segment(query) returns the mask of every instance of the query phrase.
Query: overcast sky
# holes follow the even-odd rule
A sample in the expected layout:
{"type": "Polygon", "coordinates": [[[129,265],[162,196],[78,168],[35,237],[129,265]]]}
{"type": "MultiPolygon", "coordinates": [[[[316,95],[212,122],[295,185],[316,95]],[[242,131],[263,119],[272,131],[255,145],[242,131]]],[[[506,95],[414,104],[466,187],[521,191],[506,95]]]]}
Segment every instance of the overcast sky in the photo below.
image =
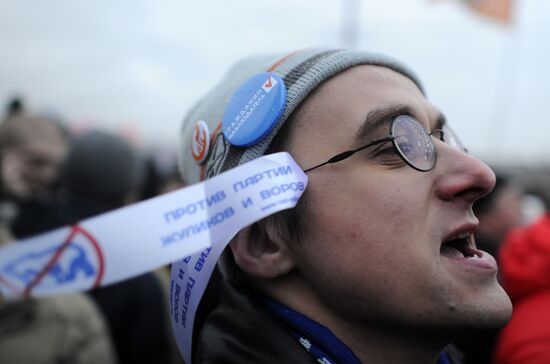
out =
{"type": "MultiPolygon", "coordinates": [[[[85,2],[65,0],[0,0],[0,101],[4,102],[13,94],[21,94],[33,109],[55,112],[74,125],[97,123],[115,130],[126,129],[134,123],[145,143],[177,144],[181,118],[195,100],[213,86],[235,60],[251,54],[280,52],[312,46],[341,46],[342,0],[305,1],[297,0],[230,1],[224,0],[179,1],[103,0],[85,2]]],[[[491,161],[502,163],[509,160],[546,161],[550,159],[550,124],[545,107],[550,105],[550,0],[516,0],[514,24],[509,28],[481,18],[456,1],[410,0],[359,0],[357,47],[389,54],[410,65],[424,82],[430,99],[443,110],[450,122],[473,153],[491,161]]]]}

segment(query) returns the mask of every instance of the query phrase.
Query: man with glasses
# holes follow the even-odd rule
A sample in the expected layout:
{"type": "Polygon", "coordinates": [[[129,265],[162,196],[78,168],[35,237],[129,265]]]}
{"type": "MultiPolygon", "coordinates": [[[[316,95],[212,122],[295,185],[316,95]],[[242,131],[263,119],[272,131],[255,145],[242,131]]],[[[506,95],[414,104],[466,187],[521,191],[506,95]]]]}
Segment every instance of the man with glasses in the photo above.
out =
{"type": "Polygon", "coordinates": [[[410,69],[386,57],[358,51],[306,49],[283,56],[250,58],[235,65],[223,80],[192,109],[183,123],[181,167],[184,178],[189,184],[207,178],[262,155],[287,150],[308,175],[308,185],[296,208],[270,216],[238,232],[220,261],[219,300],[210,300],[205,323],[197,322],[194,363],[451,363],[457,360],[445,347],[456,338],[471,331],[504,327],[511,314],[511,303],[496,280],[497,268],[493,257],[477,249],[473,238],[478,222],[472,211],[472,203],[492,189],[495,175],[487,166],[467,153],[439,110],[427,100],[421,85],[410,69]],[[198,122],[207,130],[211,142],[205,161],[197,160],[195,150],[187,145],[197,136],[198,122]],[[245,111],[226,123],[242,105],[245,111]],[[265,93],[255,86],[257,77],[265,93]],[[235,127],[245,130],[236,137],[235,127]]]}

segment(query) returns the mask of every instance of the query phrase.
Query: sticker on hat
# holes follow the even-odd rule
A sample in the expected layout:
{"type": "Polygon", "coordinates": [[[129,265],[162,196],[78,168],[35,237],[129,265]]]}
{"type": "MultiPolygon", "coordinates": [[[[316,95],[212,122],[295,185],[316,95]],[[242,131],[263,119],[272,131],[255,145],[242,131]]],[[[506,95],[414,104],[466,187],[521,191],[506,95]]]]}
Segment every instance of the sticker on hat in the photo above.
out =
{"type": "Polygon", "coordinates": [[[284,82],[279,76],[269,72],[263,72],[247,80],[232,96],[225,110],[222,122],[223,128],[223,134],[230,144],[241,147],[251,146],[266,137],[276,124],[280,117],[285,107],[287,94],[284,82]]]}
{"type": "Polygon", "coordinates": [[[210,146],[210,132],[207,124],[203,120],[199,120],[194,127],[194,131],[192,139],[192,153],[194,160],[198,163],[202,163],[206,158],[208,154],[210,146]]]}

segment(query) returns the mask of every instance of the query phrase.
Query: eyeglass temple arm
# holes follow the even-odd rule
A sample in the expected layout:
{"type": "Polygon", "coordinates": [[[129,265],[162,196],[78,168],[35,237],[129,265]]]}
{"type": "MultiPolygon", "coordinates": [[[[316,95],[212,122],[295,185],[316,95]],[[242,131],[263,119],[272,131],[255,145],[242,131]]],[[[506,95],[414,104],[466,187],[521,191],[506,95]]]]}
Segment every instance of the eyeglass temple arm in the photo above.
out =
{"type": "Polygon", "coordinates": [[[327,164],[330,164],[338,162],[347,158],[354,154],[357,150],[351,150],[339,154],[331,158],[327,161],[325,162],[305,170],[303,171],[306,173],[314,169],[318,168],[327,164]]]}
{"type": "Polygon", "coordinates": [[[357,149],[343,152],[331,158],[325,162],[305,170],[304,169],[304,174],[310,171],[328,164],[332,164],[343,160],[350,157],[357,152],[367,148],[375,144],[393,140],[395,138],[392,136],[382,138],[373,140],[368,144],[357,149]]]}

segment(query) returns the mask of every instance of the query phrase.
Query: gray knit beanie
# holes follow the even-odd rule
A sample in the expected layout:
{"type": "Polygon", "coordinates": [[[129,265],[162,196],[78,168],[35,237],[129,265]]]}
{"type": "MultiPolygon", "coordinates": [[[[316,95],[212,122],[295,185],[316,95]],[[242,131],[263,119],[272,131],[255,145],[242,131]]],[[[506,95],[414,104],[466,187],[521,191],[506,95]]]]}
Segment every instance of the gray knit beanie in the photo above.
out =
{"type": "Polygon", "coordinates": [[[223,80],[194,106],[185,117],[181,131],[181,146],[179,162],[180,171],[185,182],[191,185],[261,156],[265,153],[273,139],[290,116],[315,88],[331,77],[351,67],[364,64],[384,66],[409,77],[422,91],[422,86],[412,71],[405,66],[390,58],[383,55],[354,50],[305,49],[285,55],[254,57],[240,61],[229,70],[223,80]],[[244,147],[237,147],[229,143],[223,135],[221,124],[226,107],[231,97],[245,81],[262,72],[270,72],[280,77],[284,82],[287,92],[285,105],[281,115],[266,136],[254,144],[244,147]],[[192,152],[192,141],[196,136],[197,122],[206,123],[209,136],[205,143],[210,144],[204,159],[197,161],[192,152]]]}

